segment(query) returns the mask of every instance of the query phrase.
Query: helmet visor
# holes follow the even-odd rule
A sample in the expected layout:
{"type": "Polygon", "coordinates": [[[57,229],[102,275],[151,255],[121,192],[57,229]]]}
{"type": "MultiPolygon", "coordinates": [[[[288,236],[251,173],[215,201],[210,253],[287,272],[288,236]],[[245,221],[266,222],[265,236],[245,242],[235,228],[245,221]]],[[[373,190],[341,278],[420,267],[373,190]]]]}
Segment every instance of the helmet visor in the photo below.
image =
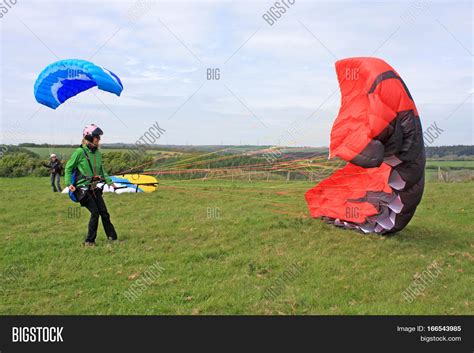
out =
{"type": "Polygon", "coordinates": [[[92,131],[91,135],[94,137],[100,137],[98,136],[103,135],[103,131],[98,127],[97,127],[92,131]]]}

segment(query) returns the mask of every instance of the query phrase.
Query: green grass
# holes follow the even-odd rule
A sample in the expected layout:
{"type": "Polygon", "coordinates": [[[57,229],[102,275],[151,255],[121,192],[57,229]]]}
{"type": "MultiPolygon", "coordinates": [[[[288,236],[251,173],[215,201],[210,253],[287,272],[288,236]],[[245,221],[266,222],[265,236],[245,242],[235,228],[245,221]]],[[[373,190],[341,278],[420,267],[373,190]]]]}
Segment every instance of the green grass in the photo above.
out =
{"type": "Polygon", "coordinates": [[[68,218],[68,207],[76,207],[65,195],[51,193],[47,178],[0,179],[0,205],[1,291],[0,314],[448,314],[474,314],[473,273],[474,227],[473,206],[474,183],[428,183],[422,203],[410,225],[396,236],[387,238],[337,229],[317,220],[301,217],[307,214],[304,192],[313,185],[306,183],[235,183],[220,181],[164,181],[157,193],[148,194],[104,195],[122,243],[109,245],[100,226],[97,248],[84,248],[80,246],[85,234],[88,212],[82,208],[81,218],[68,218]],[[441,266],[443,272],[411,303],[406,302],[401,294],[434,260],[441,266]],[[127,300],[123,292],[143,277],[143,273],[157,262],[165,270],[133,303],[127,300]],[[265,299],[264,294],[295,262],[304,268],[296,277],[280,286],[281,293],[274,299],[265,299]],[[218,208],[219,218],[208,218],[208,208],[218,208]]]}

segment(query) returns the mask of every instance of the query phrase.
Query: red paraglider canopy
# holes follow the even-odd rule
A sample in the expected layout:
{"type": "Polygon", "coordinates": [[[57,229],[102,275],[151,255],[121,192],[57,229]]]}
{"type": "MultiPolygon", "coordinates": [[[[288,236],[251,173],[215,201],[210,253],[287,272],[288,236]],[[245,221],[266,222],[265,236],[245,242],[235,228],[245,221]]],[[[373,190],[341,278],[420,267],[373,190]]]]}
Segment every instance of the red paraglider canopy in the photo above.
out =
{"type": "Polygon", "coordinates": [[[359,223],[365,221],[366,217],[377,214],[379,211],[372,203],[356,201],[366,196],[367,190],[380,191],[390,194],[391,190],[388,181],[391,167],[385,164],[378,168],[374,168],[366,169],[352,164],[348,164],[343,168],[335,172],[331,177],[324,180],[319,184],[317,188],[311,189],[306,195],[312,217],[319,217],[326,216],[332,218],[337,218],[359,223]]]}
{"type": "Polygon", "coordinates": [[[336,70],[341,92],[341,107],[331,130],[330,157],[338,157],[350,163],[306,193],[306,199],[312,217],[323,218],[336,225],[348,228],[381,233],[395,232],[405,227],[413,215],[423,193],[425,157],[421,125],[417,110],[411,95],[402,79],[394,69],[383,60],[371,57],[361,57],[341,60],[336,62],[336,70]]]}
{"type": "Polygon", "coordinates": [[[341,93],[341,106],[331,132],[330,157],[338,156],[346,161],[350,161],[367,147],[372,140],[378,136],[397,115],[397,112],[412,110],[418,115],[415,105],[407,88],[396,71],[384,61],[377,58],[362,58],[345,59],[337,61],[335,65],[341,93]]]}

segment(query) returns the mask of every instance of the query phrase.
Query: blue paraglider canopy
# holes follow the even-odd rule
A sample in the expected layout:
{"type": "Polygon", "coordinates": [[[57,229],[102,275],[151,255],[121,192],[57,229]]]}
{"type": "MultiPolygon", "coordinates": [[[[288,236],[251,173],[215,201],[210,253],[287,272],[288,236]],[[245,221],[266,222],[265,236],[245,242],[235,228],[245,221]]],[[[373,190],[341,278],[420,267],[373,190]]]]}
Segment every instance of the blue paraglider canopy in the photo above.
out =
{"type": "Polygon", "coordinates": [[[112,72],[100,66],[84,60],[74,59],[68,59],[55,62],[47,66],[40,74],[35,82],[34,91],[35,97],[38,102],[51,108],[56,109],[60,105],[70,98],[95,86],[102,90],[110,92],[120,96],[123,86],[120,79],[112,72]]]}

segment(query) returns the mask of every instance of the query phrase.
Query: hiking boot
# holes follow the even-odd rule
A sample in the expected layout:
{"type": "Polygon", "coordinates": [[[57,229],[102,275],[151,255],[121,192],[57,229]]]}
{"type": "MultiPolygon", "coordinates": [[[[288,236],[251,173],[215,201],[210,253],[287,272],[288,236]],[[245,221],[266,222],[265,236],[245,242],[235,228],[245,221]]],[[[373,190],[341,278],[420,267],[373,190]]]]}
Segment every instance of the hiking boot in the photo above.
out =
{"type": "Polygon", "coordinates": [[[87,242],[87,241],[83,243],[83,246],[86,247],[95,247],[96,245],[96,243],[94,242],[87,242]]]}

